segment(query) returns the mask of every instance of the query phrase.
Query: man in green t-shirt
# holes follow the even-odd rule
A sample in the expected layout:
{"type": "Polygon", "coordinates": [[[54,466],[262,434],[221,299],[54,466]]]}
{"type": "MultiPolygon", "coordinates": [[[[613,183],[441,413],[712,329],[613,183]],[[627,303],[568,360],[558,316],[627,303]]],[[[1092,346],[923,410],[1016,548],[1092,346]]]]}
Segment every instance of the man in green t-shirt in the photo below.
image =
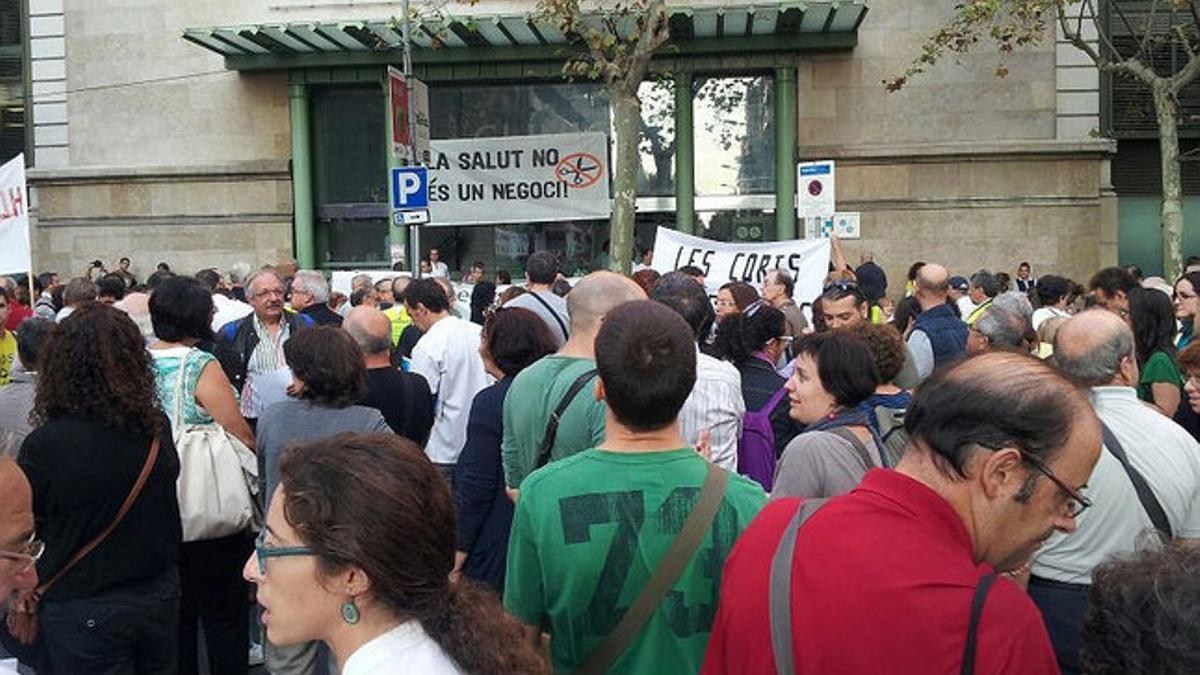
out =
{"type": "MultiPolygon", "coordinates": [[[[505,607],[537,633],[549,632],[554,671],[576,671],[607,638],[658,567],[696,503],[708,470],[719,471],[683,441],[677,416],[694,385],[696,354],[691,330],[679,315],[660,303],[635,300],[609,311],[594,341],[598,374],[595,397],[607,402],[605,437],[600,446],[555,462],[532,473],[522,484],[508,550],[505,607]]],[[[721,570],[734,542],[767,500],[758,483],[730,474],[720,506],[695,553],[653,614],[608,671],[618,673],[697,672],[702,662],[717,604],[721,570]]]]}
{"type": "MultiPolygon", "coordinates": [[[[515,378],[504,401],[502,450],[503,466],[507,487],[514,489],[520,488],[524,479],[537,467],[538,452],[545,436],[551,415],[580,376],[595,368],[594,341],[604,315],[613,308],[627,301],[646,298],[644,292],[632,280],[612,272],[602,271],[589,274],[575,286],[567,296],[570,331],[569,339],[556,354],[546,357],[524,370],[515,378]]],[[[576,393],[561,417],[550,457],[551,461],[561,459],[597,445],[604,437],[605,405],[594,395],[594,379],[576,393]]]]}

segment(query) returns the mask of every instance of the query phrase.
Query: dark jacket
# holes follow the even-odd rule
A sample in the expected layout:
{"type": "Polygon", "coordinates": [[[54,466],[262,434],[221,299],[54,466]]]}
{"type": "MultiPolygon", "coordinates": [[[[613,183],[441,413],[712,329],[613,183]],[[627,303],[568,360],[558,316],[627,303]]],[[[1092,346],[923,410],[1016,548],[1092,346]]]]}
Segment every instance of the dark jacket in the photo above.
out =
{"type": "Polygon", "coordinates": [[[503,435],[503,402],[513,378],[507,377],[481,391],[474,398],[469,417],[466,443],[458,460],[453,478],[453,492],[458,518],[458,549],[469,554],[462,571],[465,575],[488,585],[498,593],[503,594],[509,534],[514,514],[513,504],[506,494],[501,458],[501,443],[503,435]]]}
{"type": "Polygon", "coordinates": [[[924,332],[930,341],[934,357],[934,368],[941,367],[965,355],[968,328],[965,322],[956,316],[954,311],[950,306],[943,304],[925,311],[918,315],[914,329],[924,332]]]}
{"type": "MultiPolygon", "coordinates": [[[[253,326],[254,313],[243,318],[225,324],[218,333],[213,353],[217,358],[234,389],[240,394],[244,387],[249,361],[259,341],[253,326]]],[[[285,312],[283,317],[287,322],[291,333],[316,325],[310,316],[285,312]]]]}
{"type": "Polygon", "coordinates": [[[300,313],[312,319],[316,325],[329,325],[337,327],[341,327],[343,321],[343,317],[334,311],[330,309],[326,303],[315,303],[300,311],[300,313]]]}

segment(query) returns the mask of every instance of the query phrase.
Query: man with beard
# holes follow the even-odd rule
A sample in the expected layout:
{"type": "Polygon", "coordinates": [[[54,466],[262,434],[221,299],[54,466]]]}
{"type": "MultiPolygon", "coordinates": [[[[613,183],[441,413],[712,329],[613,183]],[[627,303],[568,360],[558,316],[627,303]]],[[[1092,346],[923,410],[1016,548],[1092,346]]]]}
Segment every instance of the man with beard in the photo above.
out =
{"type": "Polygon", "coordinates": [[[1200,540],[1200,447],[1190,434],[1158,411],[1141,403],[1137,396],[1138,370],[1133,332],[1116,313],[1094,308],[1063,323],[1056,336],[1053,361],[1066,375],[1091,388],[1092,405],[1107,430],[1103,452],[1089,481],[1088,495],[1097,505],[1071,536],[1053,535],[1034,558],[1029,588],[1032,599],[1041,609],[1063,673],[1082,673],[1079,650],[1083,617],[1089,607],[1093,570],[1108,558],[1136,553],[1146,534],[1157,530],[1163,538],[1200,540]]]}

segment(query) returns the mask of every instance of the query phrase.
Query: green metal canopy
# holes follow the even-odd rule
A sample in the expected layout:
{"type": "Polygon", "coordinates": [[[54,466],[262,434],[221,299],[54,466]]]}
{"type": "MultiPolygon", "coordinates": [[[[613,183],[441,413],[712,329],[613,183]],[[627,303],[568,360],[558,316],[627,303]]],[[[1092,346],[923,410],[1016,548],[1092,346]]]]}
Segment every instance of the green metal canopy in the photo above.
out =
{"type": "MultiPolygon", "coordinates": [[[[816,0],[792,2],[691,7],[669,6],[670,47],[662,52],[680,55],[701,55],[853,48],[857,40],[857,30],[868,11],[867,0],[816,0]]],[[[393,61],[403,44],[399,25],[394,19],[337,22],[281,23],[187,29],[183,38],[225,57],[227,67],[237,70],[385,63],[393,61]]],[[[447,16],[414,23],[412,33],[415,63],[463,62],[477,60],[513,61],[562,59],[571,47],[571,41],[550,22],[521,15],[447,16]]]]}

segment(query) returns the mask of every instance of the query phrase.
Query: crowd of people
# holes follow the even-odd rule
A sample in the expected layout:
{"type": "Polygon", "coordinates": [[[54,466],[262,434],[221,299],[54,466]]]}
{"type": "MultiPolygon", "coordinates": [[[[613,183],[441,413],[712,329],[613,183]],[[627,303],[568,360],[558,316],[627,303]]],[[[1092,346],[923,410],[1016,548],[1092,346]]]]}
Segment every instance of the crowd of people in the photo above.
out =
{"type": "MultiPolygon", "coordinates": [[[[4,648],[40,673],[247,673],[259,652],[270,674],[461,673],[1200,673],[1200,349],[1200,258],[1173,284],[1124,267],[1099,270],[1085,285],[1020,264],[1013,276],[982,269],[961,276],[936,263],[915,263],[896,294],[869,252],[851,267],[838,246],[820,295],[801,298],[790,274],[772,269],[757,286],[733,279],[709,295],[703,269],[655,272],[648,254],[632,276],[597,271],[569,284],[549,250],[529,255],[521,285],[470,268],[471,298],[461,300],[436,252],[425,275],[355,276],[349,295],[334,293],[325,274],[287,264],[177,274],[164,264],[140,284],[124,258],[110,274],[99,260],[80,278],[37,275],[30,298],[15,279],[0,279],[0,589],[8,598],[4,648]],[[236,465],[234,490],[251,505],[232,525],[196,508],[196,453],[201,445],[236,465]]],[[[209,495],[225,517],[227,495],[209,495]]]]}

